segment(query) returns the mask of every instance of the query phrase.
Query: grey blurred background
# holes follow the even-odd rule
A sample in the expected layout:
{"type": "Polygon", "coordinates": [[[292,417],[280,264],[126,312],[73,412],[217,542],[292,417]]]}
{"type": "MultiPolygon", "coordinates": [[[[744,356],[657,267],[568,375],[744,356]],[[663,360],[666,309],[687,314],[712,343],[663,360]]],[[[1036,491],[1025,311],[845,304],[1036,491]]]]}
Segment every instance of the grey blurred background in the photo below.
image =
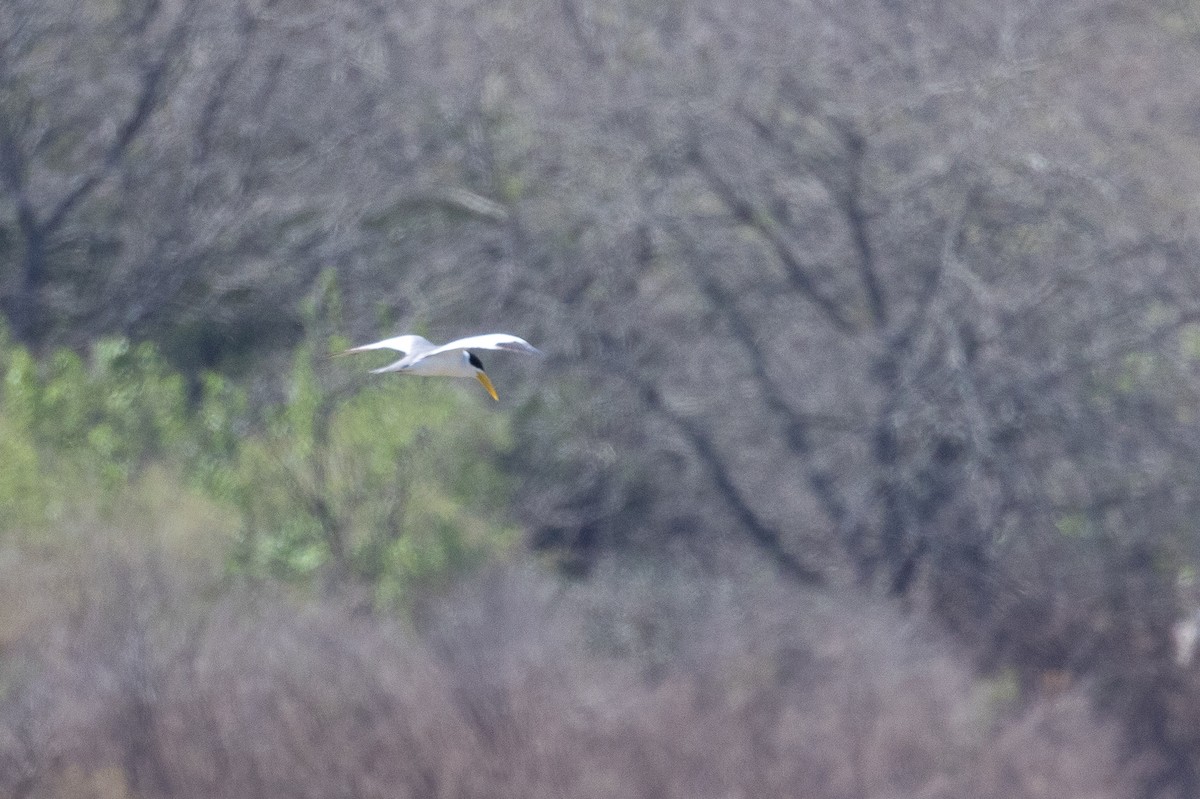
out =
{"type": "MultiPolygon", "coordinates": [[[[312,333],[303,303],[329,274],[342,296],[337,334],[357,343],[412,330],[438,340],[497,329],[523,336],[547,352],[544,362],[488,359],[513,423],[502,467],[514,482],[511,512],[526,551],[573,580],[611,573],[609,559],[690,563],[711,579],[744,582],[747,572],[817,592],[848,592],[928,620],[977,673],[1013,681],[1022,697],[1077,684],[1117,728],[1141,796],[1190,796],[1200,789],[1200,683],[1178,636],[1194,610],[1200,488],[1197,366],[1200,362],[1200,277],[1195,246],[1200,187],[1200,6],[1189,1],[587,0],[7,0],[0,8],[0,304],[13,340],[38,356],[116,335],[153,343],[194,387],[206,371],[224,374],[264,401],[280,395],[291,351],[312,333]]],[[[165,776],[137,791],[176,794],[165,776]]],[[[859,786],[837,796],[885,795],[859,786]]],[[[930,787],[886,795],[935,796],[930,787]]]]}

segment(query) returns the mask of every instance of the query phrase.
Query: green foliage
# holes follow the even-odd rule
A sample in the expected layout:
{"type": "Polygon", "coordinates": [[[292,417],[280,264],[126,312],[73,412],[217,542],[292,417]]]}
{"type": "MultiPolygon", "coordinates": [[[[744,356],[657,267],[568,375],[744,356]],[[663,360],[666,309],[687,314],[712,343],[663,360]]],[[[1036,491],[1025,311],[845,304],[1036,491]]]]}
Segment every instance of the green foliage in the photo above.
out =
{"type": "Polygon", "coordinates": [[[235,557],[238,567],[251,573],[299,580],[322,570],[377,586],[382,601],[400,600],[413,582],[437,578],[505,551],[515,539],[515,531],[503,521],[509,485],[496,464],[496,455],[508,446],[508,422],[460,387],[430,380],[378,379],[362,390],[331,389],[328,384],[346,373],[320,371],[328,361],[307,345],[297,351],[285,402],[267,412],[261,435],[242,440],[215,488],[242,511],[244,526],[235,557]]]}
{"type": "Polygon", "coordinates": [[[0,458],[6,466],[0,472],[0,503],[6,510],[0,518],[0,531],[6,528],[29,529],[41,525],[49,500],[49,489],[43,475],[39,454],[28,437],[23,435],[20,426],[7,417],[0,415],[0,458]]]}
{"type": "MultiPolygon", "coordinates": [[[[85,356],[61,349],[40,360],[0,332],[0,456],[6,467],[0,471],[0,533],[16,530],[47,541],[57,522],[73,514],[108,513],[128,497],[126,487],[154,463],[236,512],[232,565],[243,574],[301,580],[320,573],[370,584],[385,602],[401,601],[415,581],[433,580],[506,551],[517,533],[505,520],[509,486],[496,461],[509,446],[509,421],[465,386],[437,380],[363,378],[362,363],[337,363],[317,351],[316,335],[297,351],[282,401],[255,409],[243,388],[214,373],[201,377],[199,401],[189,407],[183,378],[170,370],[152,346],[113,339],[99,340],[85,356]]],[[[331,285],[327,297],[303,310],[315,330],[337,301],[331,285]]]]}
{"type": "Polygon", "coordinates": [[[28,351],[13,344],[6,336],[0,337],[0,367],[3,371],[3,388],[0,399],[0,454],[6,465],[0,483],[0,505],[15,510],[0,520],[0,529],[36,530],[63,514],[78,501],[106,501],[146,463],[178,456],[189,432],[182,377],[171,372],[150,344],[133,346],[121,339],[103,339],[94,345],[87,359],[69,350],[59,350],[39,364],[28,351]]]}

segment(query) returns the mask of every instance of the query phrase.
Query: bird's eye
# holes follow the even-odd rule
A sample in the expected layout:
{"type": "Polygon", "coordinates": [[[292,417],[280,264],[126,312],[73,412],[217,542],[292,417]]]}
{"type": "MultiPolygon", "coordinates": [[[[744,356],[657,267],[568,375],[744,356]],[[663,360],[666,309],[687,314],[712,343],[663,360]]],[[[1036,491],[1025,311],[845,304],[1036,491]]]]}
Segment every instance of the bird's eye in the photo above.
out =
{"type": "Polygon", "coordinates": [[[468,353],[468,363],[472,366],[482,371],[483,367],[482,363],[478,357],[473,353],[468,353]]]}

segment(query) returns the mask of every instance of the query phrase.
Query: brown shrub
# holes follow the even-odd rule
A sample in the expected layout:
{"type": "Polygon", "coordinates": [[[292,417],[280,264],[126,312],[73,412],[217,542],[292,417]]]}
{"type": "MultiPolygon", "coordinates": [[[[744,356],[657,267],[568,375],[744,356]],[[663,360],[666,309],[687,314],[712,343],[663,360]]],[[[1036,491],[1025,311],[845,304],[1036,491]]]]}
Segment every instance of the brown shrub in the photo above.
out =
{"type": "Polygon", "coordinates": [[[8,664],[15,686],[4,702],[0,736],[0,796],[9,797],[484,797],[691,798],[700,797],[1112,797],[1126,795],[1108,732],[1092,720],[1082,699],[1069,693],[1020,712],[993,698],[930,633],[894,612],[842,596],[800,592],[752,575],[719,580],[666,565],[603,569],[591,582],[565,586],[525,566],[479,574],[442,597],[426,598],[409,624],[365,614],[345,603],[247,591],[209,603],[196,596],[178,596],[159,568],[120,569],[111,564],[94,578],[96,601],[8,664]]]}

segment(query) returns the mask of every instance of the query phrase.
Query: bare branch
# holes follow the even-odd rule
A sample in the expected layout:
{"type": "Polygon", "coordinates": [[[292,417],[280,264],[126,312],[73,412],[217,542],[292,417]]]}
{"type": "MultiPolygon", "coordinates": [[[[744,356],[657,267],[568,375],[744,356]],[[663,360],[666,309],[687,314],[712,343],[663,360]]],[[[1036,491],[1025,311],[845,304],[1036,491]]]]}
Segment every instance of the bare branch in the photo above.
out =
{"type": "Polygon", "coordinates": [[[786,550],[781,533],[760,518],[729,474],[714,444],[700,426],[685,416],[670,409],[654,387],[641,383],[640,394],[647,407],[658,413],[684,434],[707,469],[715,486],[731,511],[758,547],[784,574],[802,584],[816,585],[824,582],[824,577],[820,570],[806,563],[786,550]]]}
{"type": "Polygon", "coordinates": [[[772,226],[764,223],[759,212],[728,183],[705,155],[701,147],[697,146],[693,150],[693,162],[701,173],[705,176],[714,192],[730,210],[739,222],[752,227],[766,239],[783,265],[790,280],[800,293],[820,310],[826,319],[839,330],[853,333],[855,326],[844,313],[837,302],[820,289],[811,275],[812,266],[801,262],[789,246],[772,226]]]}

